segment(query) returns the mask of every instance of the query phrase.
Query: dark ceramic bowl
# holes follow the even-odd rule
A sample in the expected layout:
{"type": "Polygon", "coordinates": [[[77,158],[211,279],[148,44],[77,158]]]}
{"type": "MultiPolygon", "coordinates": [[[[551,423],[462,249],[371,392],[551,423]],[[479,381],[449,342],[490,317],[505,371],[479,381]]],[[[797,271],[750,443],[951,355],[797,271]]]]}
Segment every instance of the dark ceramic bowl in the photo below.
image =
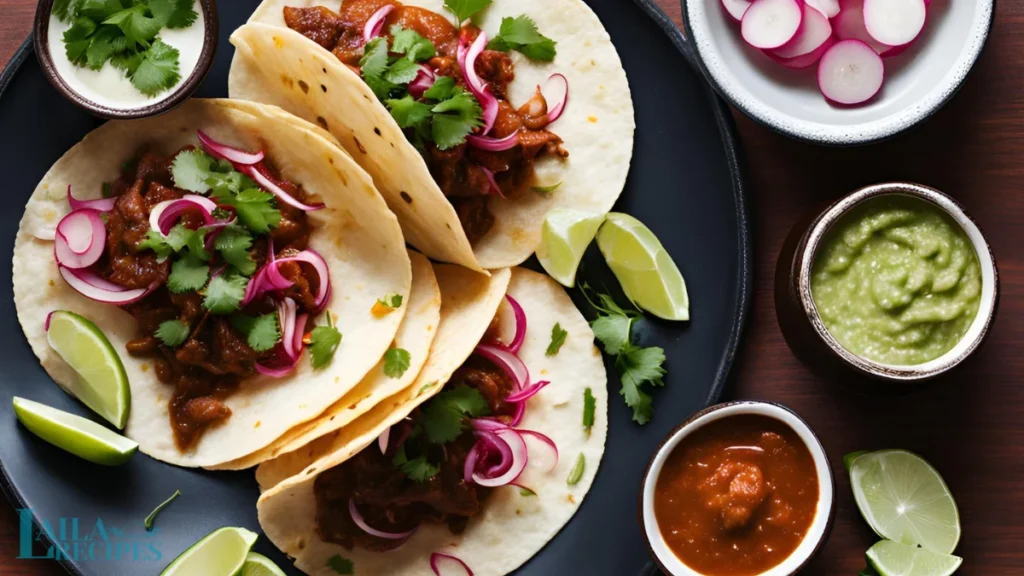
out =
{"type": "Polygon", "coordinates": [[[835,514],[835,487],[830,465],[823,446],[809,426],[792,411],[778,404],[758,401],[737,401],[712,406],[697,413],[670,433],[659,446],[651,460],[645,473],[640,495],[640,514],[644,534],[650,554],[663,573],[672,576],[701,576],[698,572],[685,565],[669,548],[662,537],[654,512],[654,498],[656,483],[667,458],[683,439],[703,426],[720,419],[738,415],[760,415],[779,420],[794,430],[807,447],[813,458],[818,477],[819,495],[815,517],[804,539],[794,552],[781,563],[757,576],[788,576],[798,573],[818,552],[827,540],[835,514]]]}
{"type": "Polygon", "coordinates": [[[834,203],[822,212],[813,212],[797,223],[783,247],[776,269],[775,288],[776,311],[780,325],[789,345],[799,357],[816,369],[831,373],[852,372],[871,377],[854,385],[869,391],[899,392],[913,389],[912,384],[929,380],[958,366],[981,345],[987,334],[997,308],[999,288],[996,261],[981,230],[960,205],[950,197],[934,189],[911,183],[886,183],[863,188],[834,203]],[[810,281],[812,265],[820,243],[833,225],[853,208],[870,199],[889,195],[909,196],[929,202],[947,213],[965,232],[977,253],[982,275],[981,303],[976,317],[965,335],[955,347],[937,359],[919,365],[899,366],[882,364],[857,355],[845,349],[827,330],[817,310],[811,294],[810,281]]]}
{"type": "Polygon", "coordinates": [[[203,39],[203,46],[194,69],[171,91],[155,102],[142,104],[136,107],[114,107],[98,103],[76,91],[60,74],[51,54],[49,46],[49,23],[54,0],[39,0],[34,21],[34,48],[44,75],[51,85],[67,99],[92,114],[106,119],[130,119],[146,117],[159,114],[170,110],[184,102],[195,91],[206,76],[213,62],[219,37],[219,26],[215,0],[197,0],[202,11],[203,39]]]}

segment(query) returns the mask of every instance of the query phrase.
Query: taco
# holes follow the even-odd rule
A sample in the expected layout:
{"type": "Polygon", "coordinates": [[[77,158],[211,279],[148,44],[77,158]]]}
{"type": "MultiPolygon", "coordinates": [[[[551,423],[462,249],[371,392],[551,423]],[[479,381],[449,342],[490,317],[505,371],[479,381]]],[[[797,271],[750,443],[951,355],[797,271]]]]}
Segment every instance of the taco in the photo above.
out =
{"type": "Polygon", "coordinates": [[[272,103],[331,132],[354,159],[368,171],[401,224],[407,240],[431,258],[475,268],[491,269],[520,264],[538,247],[544,214],[556,206],[606,213],[622,191],[631,160],[634,129],[633,105],[626,76],[616,51],[598,18],[582,0],[498,0],[461,25],[439,0],[264,0],[247,23],[231,35],[236,51],[229,80],[230,97],[272,103]]]}
{"type": "Polygon", "coordinates": [[[264,491],[258,503],[259,520],[267,536],[308,574],[332,574],[337,566],[351,566],[353,574],[429,574],[432,563],[458,558],[476,575],[505,574],[517,568],[540,550],[576,512],[591,485],[603,454],[607,430],[606,372],[589,326],[560,286],[547,277],[521,268],[494,271],[488,294],[507,281],[507,307],[495,317],[497,306],[468,308],[459,300],[454,304],[467,313],[450,323],[448,286],[464,284],[473,273],[453,266],[438,266],[437,274],[445,302],[432,356],[414,384],[341,429],[319,439],[308,448],[262,464],[257,474],[264,491]],[[560,347],[551,344],[555,324],[568,333],[560,347]],[[592,403],[592,427],[583,426],[587,402],[592,403]]]}
{"type": "Polygon", "coordinates": [[[47,313],[65,309],[90,319],[107,337],[122,360],[132,395],[126,433],[154,458],[182,466],[211,466],[236,459],[265,447],[293,427],[317,416],[356,386],[386,352],[406,314],[411,278],[410,260],[398,224],[364,172],[320,130],[304,127],[278,108],[230,100],[192,100],[169,114],[143,120],[107,122],[54,163],[31,196],[15,242],[13,280],[16,311],[29,343],[50,376],[66,390],[80,390],[76,374],[47,343],[47,313]],[[378,299],[396,305],[381,310],[378,299]]]}

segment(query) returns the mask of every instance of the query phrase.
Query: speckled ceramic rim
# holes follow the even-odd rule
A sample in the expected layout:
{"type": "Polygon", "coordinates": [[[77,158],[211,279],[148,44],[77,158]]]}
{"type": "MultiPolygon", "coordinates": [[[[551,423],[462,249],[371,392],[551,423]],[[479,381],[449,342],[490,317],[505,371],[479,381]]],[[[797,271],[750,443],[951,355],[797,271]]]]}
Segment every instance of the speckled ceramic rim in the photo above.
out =
{"type": "Polygon", "coordinates": [[[998,298],[998,273],[995,258],[981,230],[960,205],[950,197],[934,189],[912,183],[885,183],[860,189],[832,205],[813,223],[800,258],[798,292],[801,303],[817,335],[845,361],[860,370],[880,378],[897,381],[917,381],[931,378],[950,370],[965,360],[983,341],[993,319],[998,298]],[[812,265],[821,241],[835,223],[856,206],[871,199],[891,195],[911,196],[933,204],[951,216],[961,227],[970,239],[978,257],[982,275],[982,292],[978,314],[965,335],[955,347],[939,358],[923,364],[910,366],[895,366],[883,364],[861,357],[847,350],[828,332],[818,312],[811,293],[810,282],[812,265]]]}
{"type": "Polygon", "coordinates": [[[978,5],[978,15],[972,25],[972,33],[957,60],[950,63],[950,73],[922,99],[916,102],[912,108],[879,120],[859,125],[834,125],[809,121],[785,114],[766,104],[754,93],[747,89],[728,66],[709,66],[709,30],[701,26],[694,27],[693,22],[702,22],[704,11],[708,9],[721,9],[719,0],[680,0],[682,5],[682,17],[687,38],[695,48],[696,60],[705,77],[725,99],[756,121],[778,132],[799,139],[831,146],[847,146],[864,144],[894,137],[933,115],[953,97],[960,88],[982,52],[990,33],[995,11],[995,0],[974,0],[978,5]]]}
{"type": "Polygon", "coordinates": [[[60,75],[53,62],[48,45],[49,20],[54,0],[39,0],[34,21],[34,48],[45,78],[56,89],[68,100],[92,114],[106,119],[134,119],[156,115],[173,109],[189,98],[206,76],[214,60],[219,38],[219,24],[215,0],[199,0],[204,18],[204,45],[196,66],[190,75],[182,81],[174,92],[161,100],[139,108],[113,108],[101,105],[83,96],[70,87],[60,75]]]}
{"type": "Polygon", "coordinates": [[[654,496],[657,479],[669,455],[682,440],[696,430],[714,421],[737,415],[761,415],[779,420],[794,430],[810,451],[818,474],[819,496],[815,517],[804,539],[794,552],[781,563],[757,576],[788,576],[798,573],[820,549],[827,539],[834,519],[835,505],[835,485],[830,465],[823,447],[811,428],[797,415],[786,407],[774,403],[759,401],[737,401],[711,406],[696,414],[672,431],[658,447],[645,473],[640,495],[640,512],[643,530],[650,554],[664,573],[673,576],[700,576],[700,574],[687,566],[669,549],[661,535],[654,512],[654,496]]]}

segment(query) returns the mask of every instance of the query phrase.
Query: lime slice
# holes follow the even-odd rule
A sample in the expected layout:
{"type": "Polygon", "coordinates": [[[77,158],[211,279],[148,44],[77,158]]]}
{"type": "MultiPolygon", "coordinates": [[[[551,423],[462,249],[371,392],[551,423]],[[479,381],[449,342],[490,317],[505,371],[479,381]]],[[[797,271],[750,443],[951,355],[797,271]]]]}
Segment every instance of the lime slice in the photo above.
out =
{"type": "Polygon", "coordinates": [[[13,402],[14,410],[17,418],[28,430],[49,443],[84,459],[101,465],[114,466],[122,464],[131,458],[138,449],[137,443],[87,419],[24,398],[14,397],[13,402]]]}
{"type": "Polygon", "coordinates": [[[574,287],[577,269],[586,249],[592,241],[605,218],[604,214],[600,214],[572,209],[555,209],[547,213],[543,224],[541,234],[541,242],[536,252],[538,259],[545,270],[551,277],[566,287],[574,287]]]}
{"type": "Polygon", "coordinates": [[[948,488],[937,471],[917,455],[901,450],[884,450],[859,456],[851,463],[850,478],[855,500],[864,518],[875,532],[884,538],[912,546],[920,546],[935,553],[948,554],[953,552],[960,538],[961,530],[957,507],[948,488]]]}
{"type": "Polygon", "coordinates": [[[250,552],[245,561],[241,574],[241,576],[286,576],[282,570],[268,558],[258,553],[250,552]]]}
{"type": "Polygon", "coordinates": [[[881,576],[948,576],[956,572],[962,562],[962,558],[955,556],[931,552],[924,549],[891,541],[885,540],[874,545],[867,551],[866,556],[869,564],[881,576]]]}
{"type": "Polygon", "coordinates": [[[161,572],[161,576],[233,576],[240,573],[247,560],[251,548],[259,535],[246,529],[237,527],[225,527],[214,531],[186,550],[161,572]]]}
{"type": "Polygon", "coordinates": [[[608,264],[619,281],[625,293],[634,303],[658,317],[669,320],[689,320],[689,301],[685,282],[677,266],[650,229],[633,217],[623,213],[608,213],[606,221],[597,234],[597,243],[608,264]]]}
{"type": "Polygon", "coordinates": [[[79,376],[76,382],[70,386],[69,392],[120,430],[127,424],[130,404],[130,392],[127,375],[119,356],[109,341],[96,325],[80,315],[66,311],[54,311],[50,319],[47,334],[48,343],[79,376]]]}

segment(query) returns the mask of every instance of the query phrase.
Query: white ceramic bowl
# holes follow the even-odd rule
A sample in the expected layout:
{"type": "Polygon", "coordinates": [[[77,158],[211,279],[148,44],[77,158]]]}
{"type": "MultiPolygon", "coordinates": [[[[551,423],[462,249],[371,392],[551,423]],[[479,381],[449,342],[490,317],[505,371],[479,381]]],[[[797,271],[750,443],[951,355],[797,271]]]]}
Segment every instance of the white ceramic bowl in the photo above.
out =
{"type": "Polygon", "coordinates": [[[700,574],[687,566],[669,549],[660,532],[654,511],[654,498],[657,481],[666,460],[678,444],[691,433],[707,424],[726,417],[749,414],[760,415],[780,420],[794,430],[810,451],[818,474],[819,495],[815,517],[802,542],[792,554],[781,563],[758,576],[788,576],[797,572],[809,561],[825,542],[831,527],[835,505],[835,486],[830,466],[823,447],[807,424],[789,409],[773,403],[754,401],[738,401],[712,406],[698,413],[672,432],[660,446],[652,459],[645,474],[640,500],[643,527],[650,551],[663,572],[671,576],[700,576],[700,574]]]}
{"type": "Polygon", "coordinates": [[[738,24],[726,14],[719,0],[684,0],[683,18],[688,39],[707,78],[726,99],[755,120],[791,137],[829,145],[855,145],[892,137],[925,119],[942,107],[957,91],[980,54],[989,34],[994,12],[994,0],[933,0],[928,9],[928,21],[920,37],[903,54],[885,59],[885,81],[879,94],[865,105],[854,107],[840,107],[828,103],[817,89],[816,66],[801,70],[790,70],[771,61],[758,50],[747,45],[741,37],[738,24]]]}

